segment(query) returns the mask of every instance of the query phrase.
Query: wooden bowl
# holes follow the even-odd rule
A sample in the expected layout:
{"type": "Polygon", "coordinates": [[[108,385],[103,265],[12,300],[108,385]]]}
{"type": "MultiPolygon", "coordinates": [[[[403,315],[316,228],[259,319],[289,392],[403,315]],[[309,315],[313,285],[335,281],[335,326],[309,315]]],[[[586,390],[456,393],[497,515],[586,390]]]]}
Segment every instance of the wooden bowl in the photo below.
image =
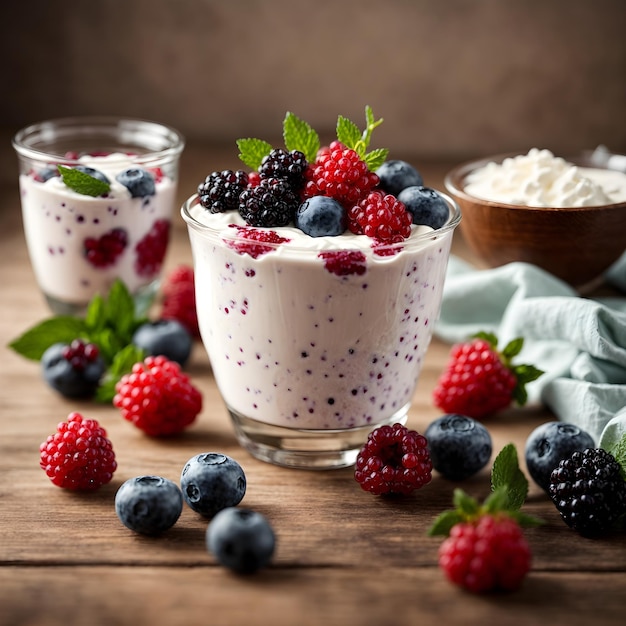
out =
{"type": "MultiPolygon", "coordinates": [[[[462,214],[461,231],[470,248],[486,267],[496,267],[512,262],[527,262],[542,268],[578,289],[593,282],[618,259],[626,249],[626,202],[593,207],[559,208],[532,207],[499,203],[473,197],[464,192],[465,180],[469,173],[492,161],[499,162],[512,155],[502,155],[465,163],[454,168],[445,177],[445,187],[460,205],[462,214]]],[[[585,166],[579,160],[578,165],[585,166]]]]}

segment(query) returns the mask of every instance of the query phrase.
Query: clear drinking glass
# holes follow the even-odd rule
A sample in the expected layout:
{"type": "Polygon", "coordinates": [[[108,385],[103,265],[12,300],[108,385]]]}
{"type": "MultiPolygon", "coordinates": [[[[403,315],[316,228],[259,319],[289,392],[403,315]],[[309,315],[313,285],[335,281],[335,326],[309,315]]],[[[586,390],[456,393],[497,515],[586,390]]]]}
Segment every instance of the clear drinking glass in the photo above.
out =
{"type": "Polygon", "coordinates": [[[296,229],[263,230],[262,241],[255,240],[259,229],[208,225],[207,214],[194,195],[182,206],[182,218],[187,222],[195,268],[196,299],[200,330],[219,389],[228,410],[240,444],[258,458],[279,465],[304,468],[332,468],[352,465],[369,432],[377,426],[405,421],[440,308],[444,279],[453,233],[460,220],[459,206],[445,195],[450,217],[441,229],[413,236],[400,244],[371,248],[372,240],[364,236],[332,238],[334,250],[320,250],[316,237],[293,238],[296,229]]]}
{"type": "Polygon", "coordinates": [[[135,298],[138,310],[143,311],[149,306],[158,287],[162,264],[166,253],[173,211],[176,204],[179,158],[184,146],[184,139],[178,131],[155,122],[107,117],[75,117],[40,122],[20,130],[12,140],[18,156],[22,214],[27,245],[36,280],[54,314],[80,314],[95,294],[105,295],[115,279],[121,279],[135,298]],[[85,172],[109,181],[109,188],[94,197],[65,183],[58,166],[70,168],[93,168],[85,172]]]}

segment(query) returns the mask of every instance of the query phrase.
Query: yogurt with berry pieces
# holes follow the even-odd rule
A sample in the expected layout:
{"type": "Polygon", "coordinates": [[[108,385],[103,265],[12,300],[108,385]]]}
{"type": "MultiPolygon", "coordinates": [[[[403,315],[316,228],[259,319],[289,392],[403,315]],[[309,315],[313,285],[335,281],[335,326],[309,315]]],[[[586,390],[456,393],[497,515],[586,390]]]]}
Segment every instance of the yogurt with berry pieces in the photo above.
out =
{"type": "Polygon", "coordinates": [[[109,185],[107,190],[94,197],[78,191],[67,185],[55,162],[42,169],[33,169],[20,175],[19,179],[25,235],[34,271],[39,284],[55,312],[73,312],[86,306],[96,293],[105,294],[116,279],[121,279],[131,293],[136,294],[143,289],[150,289],[159,275],[167,247],[177,184],[160,169],[137,166],[131,155],[117,152],[109,154],[87,154],[68,162],[69,169],[75,169],[109,185]]]}
{"type": "MultiPolygon", "coordinates": [[[[405,205],[382,187],[383,178],[363,165],[364,157],[338,141],[308,157],[298,150],[273,149],[252,173],[226,171],[211,173],[181,210],[188,227],[194,262],[198,323],[219,389],[232,418],[241,443],[261,459],[294,466],[319,466],[312,460],[334,446],[329,439],[289,450],[289,445],[298,446],[288,433],[297,431],[303,441],[321,432],[369,431],[378,425],[405,421],[438,314],[453,231],[460,218],[456,203],[438,193],[434,224],[416,223],[405,205]],[[267,450],[272,446],[287,448],[280,457],[267,450]]],[[[429,193],[415,169],[403,162],[395,162],[387,182],[402,180],[403,168],[413,174],[406,182],[429,193]]],[[[329,461],[328,466],[353,463],[355,456],[329,461]]]]}

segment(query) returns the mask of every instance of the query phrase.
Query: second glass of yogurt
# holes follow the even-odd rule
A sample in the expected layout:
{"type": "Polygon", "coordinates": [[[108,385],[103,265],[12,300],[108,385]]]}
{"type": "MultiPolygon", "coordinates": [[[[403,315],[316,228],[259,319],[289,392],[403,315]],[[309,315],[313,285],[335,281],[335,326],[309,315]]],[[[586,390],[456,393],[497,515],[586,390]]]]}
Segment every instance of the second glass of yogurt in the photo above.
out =
{"type": "Polygon", "coordinates": [[[260,229],[245,225],[236,212],[209,214],[194,195],[182,206],[182,215],[188,226],[194,262],[197,309],[201,335],[210,359],[216,382],[229,412],[240,444],[256,457],[282,466],[317,469],[337,468],[352,465],[369,432],[380,425],[405,422],[439,310],[453,232],[461,219],[458,205],[446,196],[450,216],[439,230],[413,225],[411,236],[400,243],[374,247],[369,237],[347,233],[337,237],[311,237],[294,227],[260,229]]]}
{"type": "Polygon", "coordinates": [[[185,141],[177,130],[155,122],[107,117],[80,117],[51,120],[34,124],[19,131],[12,141],[18,156],[22,214],[26,240],[36,280],[54,314],[82,314],[95,294],[105,295],[115,280],[121,280],[134,297],[139,312],[145,312],[156,292],[168,243],[173,209],[176,204],[179,159],[185,141]]]}

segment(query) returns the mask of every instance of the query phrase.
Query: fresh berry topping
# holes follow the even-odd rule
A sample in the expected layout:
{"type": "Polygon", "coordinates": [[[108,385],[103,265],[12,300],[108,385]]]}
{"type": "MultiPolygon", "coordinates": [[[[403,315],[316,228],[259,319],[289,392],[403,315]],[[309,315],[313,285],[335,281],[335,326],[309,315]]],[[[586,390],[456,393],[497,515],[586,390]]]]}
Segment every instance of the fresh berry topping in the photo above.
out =
{"type": "Polygon", "coordinates": [[[202,395],[191,383],[188,377],[182,373],[178,364],[169,360],[163,356],[150,356],[133,366],[131,373],[124,375],[116,385],[116,393],[113,400],[113,405],[120,409],[123,417],[150,436],[167,436],[177,434],[193,423],[202,407],[202,395]]]}
{"type": "Polygon", "coordinates": [[[375,171],[380,181],[380,188],[389,194],[396,196],[407,187],[423,185],[423,180],[421,174],[411,165],[405,161],[399,160],[387,160],[375,171]]]}
{"type": "Polygon", "coordinates": [[[71,412],[66,421],[58,424],[56,433],[50,436],[40,445],[40,465],[54,484],[65,489],[90,491],[110,482],[117,466],[111,442],[107,437],[105,431],[96,420],[83,418],[78,412],[71,412]]]}
{"type": "Polygon", "coordinates": [[[529,365],[511,365],[511,359],[519,353],[524,341],[520,338],[511,341],[500,353],[497,349],[497,338],[491,334],[481,333],[477,337],[470,341],[454,345],[451,351],[450,359],[433,392],[433,399],[436,406],[447,413],[456,413],[477,419],[485,417],[508,407],[515,400],[519,405],[523,405],[527,398],[525,384],[539,377],[543,372],[529,365]]]}
{"type": "Polygon", "coordinates": [[[116,175],[116,180],[127,188],[130,192],[132,197],[142,197],[154,195],[156,191],[155,184],[155,179],[151,173],[141,168],[134,167],[122,171],[116,175]]]}
{"type": "Polygon", "coordinates": [[[206,543],[208,551],[213,554],[220,564],[240,574],[251,574],[266,566],[271,561],[275,548],[275,534],[271,526],[265,517],[259,513],[248,509],[229,507],[217,513],[208,526],[206,533],[206,543]]]}
{"type": "Polygon", "coordinates": [[[100,357],[98,348],[94,344],[86,343],[77,338],[69,344],[57,343],[49,347],[42,356],[41,365],[44,378],[50,386],[64,396],[74,398],[88,398],[94,394],[105,371],[106,367],[104,360],[100,357]]]}
{"type": "Polygon", "coordinates": [[[248,174],[240,170],[236,171],[229,170],[225,170],[220,172],[215,171],[208,175],[203,183],[198,186],[198,194],[201,205],[212,213],[218,213],[233,210],[238,210],[239,204],[239,197],[241,193],[248,185],[249,179],[248,174]]]}
{"type": "Polygon", "coordinates": [[[295,150],[288,152],[279,148],[273,150],[263,159],[258,171],[262,179],[275,178],[283,180],[287,182],[295,193],[299,194],[305,183],[305,172],[308,166],[308,162],[305,156],[302,152],[295,150]]]}
{"type": "Polygon", "coordinates": [[[560,461],[571,456],[575,452],[594,447],[594,440],[588,433],[571,424],[555,421],[545,423],[534,429],[527,439],[525,447],[525,458],[528,471],[533,479],[544,491],[548,492],[552,472],[557,466],[560,461]]]}
{"type": "Polygon", "coordinates": [[[189,358],[193,343],[191,335],[181,323],[175,320],[162,319],[152,322],[147,322],[139,326],[132,337],[132,344],[144,350],[146,355],[154,356],[163,355],[168,359],[177,362],[182,368],[189,358]]]}
{"type": "Polygon", "coordinates": [[[331,273],[341,276],[356,275],[363,275],[367,270],[366,258],[363,252],[356,250],[340,250],[336,251],[322,251],[317,256],[322,259],[326,270],[331,273]]]}
{"type": "Polygon", "coordinates": [[[586,537],[607,533],[626,511],[626,482],[621,475],[620,466],[611,454],[600,448],[588,448],[582,452],[576,451],[569,457],[560,461],[550,478],[549,493],[562,518],[567,525],[586,537]]]}
{"type": "Polygon", "coordinates": [[[492,440],[488,431],[481,423],[462,415],[445,415],[431,422],[424,434],[427,440],[434,469],[449,480],[458,481],[464,480],[470,477],[486,466],[490,459],[492,451],[492,440]]]}
{"type": "Polygon", "coordinates": [[[193,337],[200,337],[196,306],[194,272],[192,267],[183,265],[176,268],[167,275],[162,289],[163,299],[161,318],[175,320],[181,323],[193,337]]]}
{"type": "Polygon", "coordinates": [[[157,535],[171,528],[179,518],[182,512],[183,504],[182,494],[178,486],[173,482],[160,476],[139,476],[125,481],[118,490],[115,497],[115,509],[118,517],[124,526],[137,533],[148,535],[157,535]]]}
{"type": "Polygon", "coordinates": [[[90,176],[104,183],[110,183],[109,179],[105,174],[94,168],[88,166],[82,165],[78,165],[72,168],[90,176]]]}
{"type": "Polygon", "coordinates": [[[248,187],[252,188],[258,186],[261,180],[261,175],[257,172],[249,172],[248,175],[248,187]]]}
{"type": "Polygon", "coordinates": [[[412,217],[403,204],[394,196],[377,191],[373,191],[348,210],[348,227],[354,234],[364,234],[383,243],[395,243],[403,241],[410,236],[412,217]]]}
{"type": "Polygon", "coordinates": [[[408,494],[430,482],[431,478],[432,464],[425,437],[397,423],[392,426],[381,426],[370,433],[367,441],[357,456],[355,474],[355,479],[363,489],[374,494],[408,494]]]}
{"type": "Polygon", "coordinates": [[[444,540],[439,549],[439,564],[449,580],[473,593],[479,593],[497,590],[513,591],[520,587],[531,565],[531,553],[527,542],[519,525],[513,519],[501,514],[496,516],[482,515],[477,521],[457,523],[451,530],[449,537],[444,540]]]}
{"type": "Polygon", "coordinates": [[[121,228],[114,228],[98,238],[90,237],[85,239],[83,243],[83,253],[87,261],[95,267],[102,268],[108,267],[114,265],[119,257],[124,251],[128,243],[128,236],[126,230],[121,228]]]}
{"type": "Polygon", "coordinates": [[[60,176],[60,174],[57,167],[48,166],[37,170],[33,169],[28,173],[32,178],[38,182],[45,182],[51,178],[60,176]]]}
{"type": "Polygon", "coordinates": [[[342,205],[334,199],[324,196],[315,196],[304,201],[298,208],[295,215],[295,226],[312,237],[329,236],[337,236],[343,233],[346,228],[346,212],[342,205]]]}
{"type": "Polygon", "coordinates": [[[245,189],[239,197],[239,213],[248,225],[259,227],[275,227],[286,226],[292,222],[299,203],[298,199],[288,183],[276,178],[262,178],[258,186],[245,189]]]}
{"type": "Polygon", "coordinates": [[[247,483],[245,474],[241,466],[231,457],[218,453],[209,452],[199,454],[188,460],[181,473],[180,482],[184,500],[192,510],[206,517],[212,517],[221,510],[239,504],[245,495],[247,483]]]}
{"type": "Polygon", "coordinates": [[[288,243],[291,239],[280,236],[275,231],[269,230],[260,230],[253,228],[245,227],[232,224],[231,226],[237,230],[237,240],[223,239],[226,245],[241,254],[247,254],[254,258],[257,258],[262,255],[274,251],[279,244],[288,243]]]}
{"type": "Polygon", "coordinates": [[[303,193],[306,198],[321,195],[333,198],[339,202],[346,208],[351,207],[372,190],[379,182],[378,176],[369,170],[366,163],[359,156],[355,150],[349,149],[335,140],[330,146],[328,150],[320,150],[314,163],[307,170],[306,174],[307,182],[303,193]]]}
{"type": "Polygon", "coordinates": [[[404,189],[398,196],[398,200],[404,204],[407,210],[412,216],[412,222],[416,224],[429,226],[434,229],[439,229],[444,225],[450,215],[450,211],[446,202],[441,195],[434,190],[423,186],[414,186],[404,189]]]}
{"type": "Polygon", "coordinates": [[[136,244],[135,249],[137,255],[135,263],[135,269],[138,274],[143,277],[152,277],[157,275],[161,268],[166,252],[169,239],[170,227],[170,221],[166,219],[159,219],[154,222],[149,232],[136,244]]]}

